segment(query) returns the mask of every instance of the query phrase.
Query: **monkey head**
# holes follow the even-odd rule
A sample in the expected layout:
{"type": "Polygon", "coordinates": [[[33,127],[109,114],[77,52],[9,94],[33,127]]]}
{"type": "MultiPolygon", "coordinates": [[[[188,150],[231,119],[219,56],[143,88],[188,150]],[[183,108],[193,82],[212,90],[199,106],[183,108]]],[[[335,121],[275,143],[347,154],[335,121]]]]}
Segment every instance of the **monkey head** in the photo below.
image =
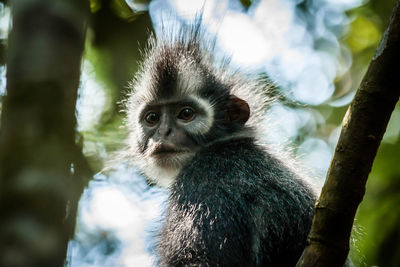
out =
{"type": "Polygon", "coordinates": [[[201,149],[221,140],[226,140],[251,131],[251,125],[248,121],[250,117],[250,109],[252,109],[252,117],[259,107],[263,107],[264,99],[260,94],[250,99],[251,106],[246,98],[251,91],[248,87],[255,87],[252,83],[247,83],[233,75],[229,75],[224,67],[216,67],[207,47],[201,45],[198,27],[194,28],[174,39],[151,39],[150,48],[146,54],[146,58],[134,80],[131,93],[126,106],[128,115],[127,124],[130,135],[128,140],[129,154],[134,162],[145,174],[150,181],[163,186],[169,186],[182,168],[201,149]]]}

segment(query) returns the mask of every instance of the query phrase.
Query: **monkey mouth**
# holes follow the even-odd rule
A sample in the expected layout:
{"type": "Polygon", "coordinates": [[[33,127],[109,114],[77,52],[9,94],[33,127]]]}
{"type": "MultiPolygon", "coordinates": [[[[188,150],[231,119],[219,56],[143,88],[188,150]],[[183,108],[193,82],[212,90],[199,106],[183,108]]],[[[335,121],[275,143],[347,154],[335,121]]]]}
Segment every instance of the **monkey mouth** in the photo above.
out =
{"type": "Polygon", "coordinates": [[[166,156],[170,156],[175,154],[186,153],[187,151],[183,149],[180,149],[175,146],[167,144],[158,144],[160,145],[156,145],[152,153],[152,156],[162,157],[166,156]]]}

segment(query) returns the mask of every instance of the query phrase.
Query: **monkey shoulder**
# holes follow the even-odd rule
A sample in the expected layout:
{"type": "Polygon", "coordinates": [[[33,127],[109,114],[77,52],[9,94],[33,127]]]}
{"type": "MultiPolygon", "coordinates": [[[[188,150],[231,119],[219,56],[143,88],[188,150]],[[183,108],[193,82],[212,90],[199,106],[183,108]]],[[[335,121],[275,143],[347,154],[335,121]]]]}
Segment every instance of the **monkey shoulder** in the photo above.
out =
{"type": "Polygon", "coordinates": [[[180,175],[187,179],[192,179],[199,183],[223,183],[228,182],[233,183],[243,183],[244,186],[270,187],[270,189],[282,190],[287,188],[293,190],[304,190],[308,191],[309,187],[303,179],[292,171],[284,162],[268,152],[266,148],[257,144],[254,138],[250,137],[242,138],[232,139],[215,143],[205,148],[195,155],[193,159],[184,167],[180,175]]]}
{"type": "Polygon", "coordinates": [[[301,227],[308,228],[313,214],[313,208],[316,198],[315,194],[307,182],[301,177],[295,173],[281,160],[276,158],[263,147],[257,144],[253,138],[241,138],[213,144],[200,152],[183,170],[178,179],[179,190],[189,190],[194,191],[183,193],[206,205],[215,205],[221,198],[232,203],[230,208],[252,217],[252,221],[257,224],[268,224],[268,216],[274,216],[274,223],[286,225],[289,233],[294,235],[299,230],[291,226],[296,220],[301,227]],[[205,199],[209,200],[209,203],[205,203],[205,199]]]}
{"type": "Polygon", "coordinates": [[[219,201],[225,205],[227,201],[231,204],[227,212],[237,212],[251,217],[253,222],[259,225],[267,224],[270,214],[275,217],[274,223],[287,226],[288,234],[295,234],[298,229],[290,226],[294,221],[306,228],[307,232],[313,213],[313,208],[316,198],[311,187],[280,160],[276,158],[262,147],[256,144],[254,138],[242,138],[216,143],[204,149],[193,158],[178,176],[173,192],[175,199],[197,203],[201,203],[206,207],[221,209],[218,205],[219,201]]]}

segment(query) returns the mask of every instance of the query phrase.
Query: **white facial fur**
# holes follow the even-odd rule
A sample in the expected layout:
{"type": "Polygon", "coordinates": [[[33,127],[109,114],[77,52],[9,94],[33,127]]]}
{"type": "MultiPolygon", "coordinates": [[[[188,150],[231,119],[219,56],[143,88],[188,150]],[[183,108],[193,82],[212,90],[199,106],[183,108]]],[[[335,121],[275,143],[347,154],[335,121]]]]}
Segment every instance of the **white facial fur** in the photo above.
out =
{"type": "Polygon", "coordinates": [[[180,167],[174,164],[170,164],[175,166],[168,167],[164,166],[161,166],[157,160],[151,157],[147,157],[145,161],[143,161],[142,170],[148,179],[153,182],[162,187],[167,188],[173,183],[178,175],[184,164],[190,160],[194,155],[194,153],[186,153],[188,154],[178,156],[172,160],[180,161],[180,167]]]}
{"type": "Polygon", "coordinates": [[[173,155],[167,158],[158,158],[150,153],[159,143],[153,142],[150,139],[149,144],[149,148],[147,152],[139,158],[139,159],[136,163],[150,181],[151,181],[162,187],[168,188],[175,180],[177,176],[182,168],[195,154],[194,152],[190,152],[180,153],[173,155]]]}
{"type": "Polygon", "coordinates": [[[148,178],[159,186],[166,188],[168,188],[175,180],[180,171],[180,169],[166,169],[159,167],[157,165],[147,168],[144,172],[148,178]]]}
{"type": "Polygon", "coordinates": [[[212,104],[205,100],[197,96],[195,97],[191,97],[191,101],[192,100],[198,104],[205,112],[205,116],[201,116],[197,117],[194,121],[186,126],[187,131],[188,131],[193,134],[206,134],[211,128],[213,124],[214,120],[214,112],[212,104]]]}

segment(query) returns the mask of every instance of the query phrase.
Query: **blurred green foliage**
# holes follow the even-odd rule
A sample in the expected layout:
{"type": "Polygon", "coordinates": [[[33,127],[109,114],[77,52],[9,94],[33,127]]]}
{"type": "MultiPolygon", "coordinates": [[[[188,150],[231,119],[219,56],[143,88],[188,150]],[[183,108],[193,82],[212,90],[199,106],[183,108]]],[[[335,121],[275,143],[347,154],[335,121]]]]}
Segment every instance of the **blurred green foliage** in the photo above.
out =
{"type": "Polygon", "coordinates": [[[136,19],[140,14],[141,13],[137,13],[133,12],[124,0],[113,0],[111,3],[111,7],[117,15],[123,19],[128,21],[132,21],[136,19]]]}
{"type": "Polygon", "coordinates": [[[147,42],[148,37],[153,30],[150,18],[148,12],[133,12],[124,1],[116,0],[90,0],[92,13],[85,50],[85,58],[90,62],[94,69],[94,72],[91,77],[100,81],[105,95],[105,101],[106,105],[102,108],[100,119],[94,127],[81,133],[84,138],[85,153],[95,171],[99,171],[103,166],[107,152],[114,151],[122,146],[121,140],[124,140],[125,134],[125,129],[121,127],[123,118],[121,101],[126,98],[128,91],[128,86],[137,70],[142,57],[141,51],[143,51],[147,42]]]}
{"type": "Polygon", "coordinates": [[[358,211],[356,224],[360,225],[362,232],[358,244],[361,252],[365,257],[365,261],[369,267],[370,265],[389,266],[400,266],[400,214],[399,210],[400,204],[400,143],[398,139],[397,142],[392,144],[384,142],[380,148],[367,184],[367,191],[363,201],[358,211]]]}
{"type": "Polygon", "coordinates": [[[98,11],[101,7],[101,0],[89,0],[90,4],[90,8],[92,13],[94,13],[98,11]]]}
{"type": "Polygon", "coordinates": [[[358,53],[375,45],[380,40],[381,34],[377,26],[371,19],[366,17],[364,14],[360,13],[354,20],[351,25],[352,30],[352,34],[347,38],[347,44],[353,53],[358,53]]]}

